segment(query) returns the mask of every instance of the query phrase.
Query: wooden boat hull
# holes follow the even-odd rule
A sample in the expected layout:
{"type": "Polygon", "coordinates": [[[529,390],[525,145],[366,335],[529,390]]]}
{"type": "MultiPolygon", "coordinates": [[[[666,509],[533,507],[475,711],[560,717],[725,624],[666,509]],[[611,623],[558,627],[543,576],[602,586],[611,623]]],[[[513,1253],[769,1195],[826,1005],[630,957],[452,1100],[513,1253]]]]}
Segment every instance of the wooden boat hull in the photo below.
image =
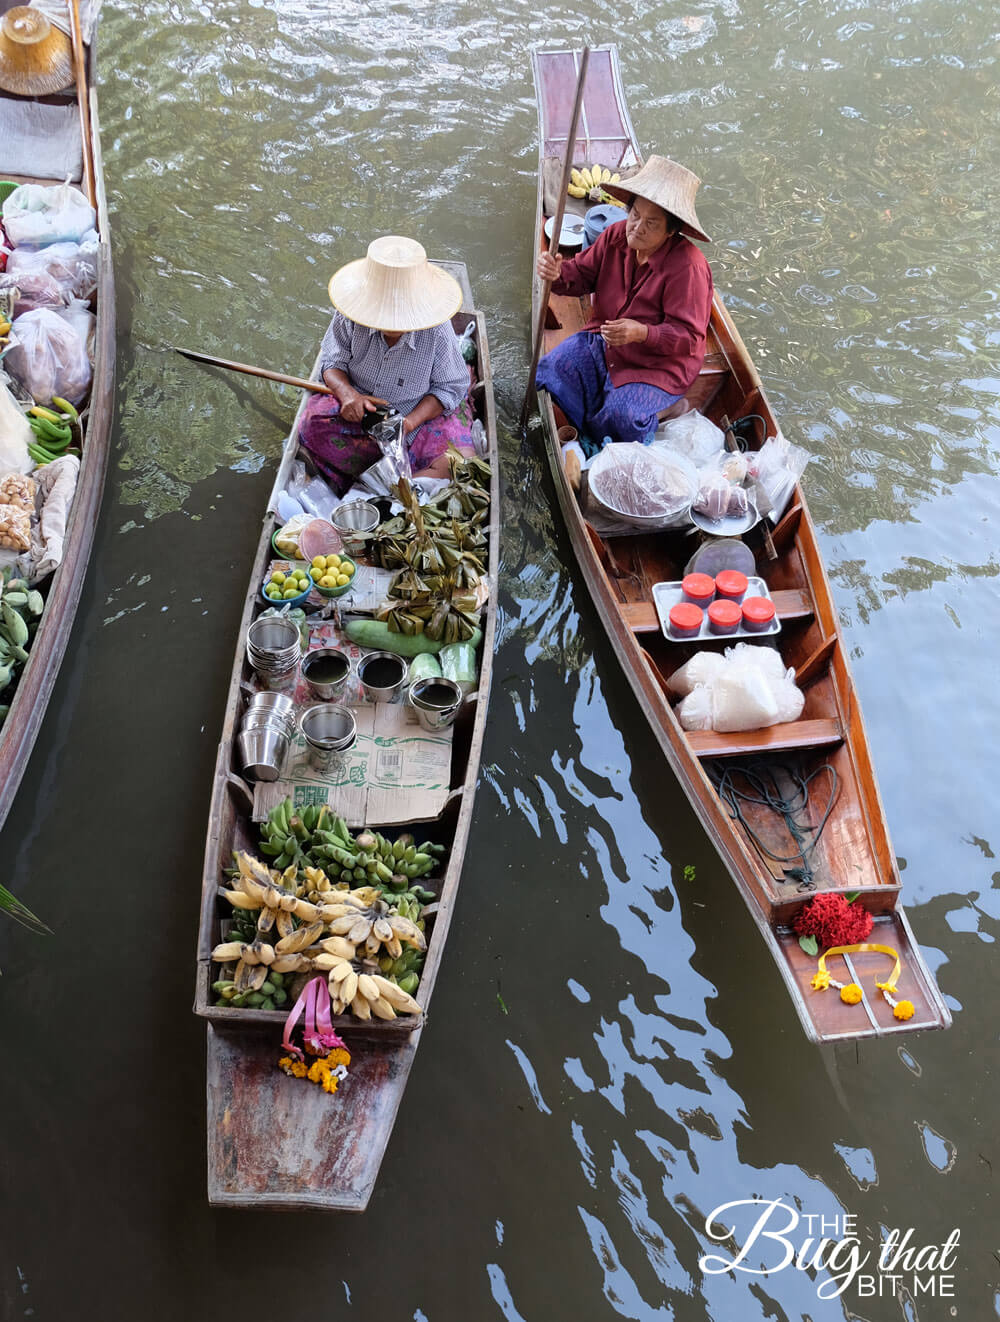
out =
{"type": "Polygon", "coordinates": [[[463,284],[463,310],[452,321],[457,326],[476,321],[481,417],[490,442],[489,459],[493,471],[489,536],[490,598],[484,617],[478,699],[469,722],[455,729],[452,791],[439,821],[450,842],[445,876],[436,885],[439,896],[418,995],[425,1014],[367,1027],[357,1022],[341,1028],[352,1054],[349,1074],[334,1098],[277,1070],[283,1015],[218,1007],[211,994],[211,952],[218,938],[218,882],[234,848],[253,848],[247,785],[234,773],[233,746],[244,678],[246,630],[257,608],[258,589],[270,559],[275,503],[297,454],[297,417],[284,450],[253,565],[234,663],[222,739],[218,752],[205,856],[194,1011],[207,1020],[207,1115],[208,1199],[212,1205],[352,1212],[364,1212],[371,1195],[426,1022],[426,1013],[441,963],[469,839],[489,695],[496,624],[499,496],[495,409],[488,344],[482,315],[475,311],[464,265],[441,262],[463,284]]]}
{"type": "MultiPolygon", "coordinates": [[[[5,821],[31,755],[68,644],[88,565],[104,489],[114,417],[114,391],[116,344],[115,297],[107,203],[102,170],[96,88],[96,39],[89,48],[87,63],[91,153],[94,165],[97,222],[100,244],[98,261],[93,381],[88,406],[84,413],[86,431],[78,483],[67,524],[63,559],[48,589],[45,609],[0,734],[0,826],[5,821]]],[[[0,141],[0,178],[53,185],[65,181],[61,179],[5,173],[3,163],[3,145],[0,141]]],[[[5,103],[11,99],[0,95],[0,126],[5,103]]],[[[84,187],[79,176],[74,182],[84,187]]]]}
{"type": "MultiPolygon", "coordinates": [[[[782,621],[781,650],[808,695],[802,720],[745,734],[687,733],[673,711],[666,679],[694,651],[664,640],[651,597],[651,584],[681,577],[684,560],[694,547],[664,533],[601,538],[587,522],[564,470],[553,402],[541,391],[539,402],[547,458],[574,553],[602,624],[663,753],[741,893],[785,981],[808,1037],[818,1043],[949,1025],[951,1016],[920,954],[899,902],[900,880],[839,622],[814,527],[800,486],[772,534],[778,558],[771,563],[758,553],[758,573],[764,575],[782,621]],[[832,765],[838,776],[837,806],[821,837],[819,888],[851,893],[874,915],[875,928],[868,939],[898,949],[905,969],[898,994],[914,1002],[914,1017],[901,1022],[874,988],[875,977],[890,972],[885,956],[867,954],[850,957],[868,992],[862,1007],[844,1004],[834,992],[819,994],[810,987],[817,961],[804,953],[789,925],[807,897],[732,819],[707,771],[718,760],[744,767],[750,759],[803,760],[808,766],[832,765]]],[[[686,398],[715,422],[760,414],[771,436],[778,430],[758,374],[718,294],[713,304],[705,365],[686,398]]],[[[642,161],[622,93],[615,47],[592,49],[574,159],[620,169],[642,161]]],[[[579,57],[572,52],[535,52],[533,57],[539,112],[540,163],[535,251],[544,248],[545,185],[556,173],[544,161],[564,151],[579,57]]],[[[589,318],[589,300],[552,296],[542,352],[581,328],[589,318]]],[[[834,961],[830,970],[840,981],[854,981],[851,969],[834,961]]],[[[532,286],[536,325],[542,287],[536,275],[532,286]]],[[[762,813],[754,825],[762,836],[772,829],[762,813]]],[[[775,833],[774,853],[782,854],[781,832],[775,833]]]]}

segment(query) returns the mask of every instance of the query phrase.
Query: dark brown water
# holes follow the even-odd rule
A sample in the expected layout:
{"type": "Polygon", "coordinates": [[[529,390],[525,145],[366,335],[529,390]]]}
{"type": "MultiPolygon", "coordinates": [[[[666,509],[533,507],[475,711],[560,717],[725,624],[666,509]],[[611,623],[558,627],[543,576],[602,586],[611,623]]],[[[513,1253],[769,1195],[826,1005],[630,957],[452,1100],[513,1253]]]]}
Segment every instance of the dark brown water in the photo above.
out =
{"type": "Polygon", "coordinates": [[[318,684],[328,684],[337,682],[345,677],[349,668],[349,663],[346,657],[317,656],[305,657],[302,663],[303,673],[308,680],[318,684]]]}
{"type": "Polygon", "coordinates": [[[415,696],[422,705],[439,709],[443,709],[454,706],[459,699],[453,690],[444,685],[431,683],[419,689],[415,696]]]}
{"type": "Polygon", "coordinates": [[[395,660],[385,657],[371,658],[363,658],[359,663],[359,674],[362,682],[375,688],[389,688],[399,683],[405,672],[406,667],[404,662],[395,660]]]}
{"type": "Polygon", "coordinates": [[[0,1317],[215,1320],[249,1307],[294,1320],[776,1322],[981,1322],[1000,1315],[996,1234],[998,837],[995,808],[999,398],[996,180],[999,170],[996,7],[928,0],[788,4],[787,0],[529,7],[391,1],[383,6],[181,1],[105,8],[100,113],[116,240],[120,336],[116,455],[71,648],[16,806],[0,836],[1,874],[55,929],[45,940],[0,926],[3,1155],[0,1159],[0,1317]],[[170,352],[172,344],[305,375],[328,319],[328,276],[382,232],[414,234],[438,257],[465,259],[489,329],[503,428],[504,520],[501,620],[488,739],[469,856],[432,1012],[370,1210],[358,1220],[211,1211],[205,1203],[204,1027],[190,1012],[206,811],[238,621],[273,467],[296,403],[294,391],[206,370],[170,352]],[[534,433],[516,431],[530,350],[528,274],[536,154],[529,46],[574,44],[617,39],[639,139],[697,170],[715,280],[748,345],[785,432],[811,456],[803,478],[840,608],[914,926],[956,1018],[950,1032],[833,1053],[808,1046],[754,924],[668,773],[573,573],[534,433]],[[953,1272],[906,1274],[901,1295],[818,1297],[829,1274],[786,1267],[759,1275],[707,1272],[705,1218],[724,1202],[767,1197],[839,1229],[853,1216],[866,1249],[897,1228],[922,1247],[961,1231],[953,1272]]]}

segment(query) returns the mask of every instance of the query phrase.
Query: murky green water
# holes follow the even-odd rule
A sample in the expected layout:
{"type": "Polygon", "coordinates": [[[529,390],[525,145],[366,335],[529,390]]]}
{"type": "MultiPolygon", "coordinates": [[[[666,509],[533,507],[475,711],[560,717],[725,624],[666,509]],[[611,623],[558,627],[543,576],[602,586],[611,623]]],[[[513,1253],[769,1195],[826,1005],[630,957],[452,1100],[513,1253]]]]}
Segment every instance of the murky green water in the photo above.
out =
{"type": "Polygon", "coordinates": [[[274,1317],[434,1322],[630,1319],[921,1322],[1000,1315],[995,1213],[996,937],[1000,920],[992,780],[996,727],[998,368],[995,181],[999,166],[996,12],[984,3],[600,3],[535,11],[522,4],[106,4],[103,22],[101,120],[117,257],[120,331],[117,449],[78,623],[42,736],[1,840],[2,874],[57,930],[47,941],[1,929],[0,1317],[226,1318],[243,1309],[274,1317]],[[304,374],[327,320],[326,279],[384,231],[415,234],[435,256],[465,259],[488,323],[504,422],[505,517],[503,625],[474,839],[436,1003],[370,1211],[361,1219],[209,1211],[204,1198],[203,1026],[189,1013],[205,813],[239,611],[271,471],[296,403],[294,391],[203,370],[171,353],[172,344],[304,374]],[[814,456],[804,477],[844,620],[914,925],[956,1017],[950,1032],[836,1055],[809,1047],[745,909],[668,774],[573,574],[535,439],[516,432],[527,362],[536,121],[528,48],[616,39],[640,140],[697,170],[715,275],[788,433],[814,456]],[[950,1298],[916,1294],[910,1271],[898,1296],[818,1298],[825,1272],[704,1273],[704,1218],[722,1203],[779,1198],[805,1216],[854,1217],[866,1249],[896,1226],[922,1247],[961,1229],[950,1298]]]}

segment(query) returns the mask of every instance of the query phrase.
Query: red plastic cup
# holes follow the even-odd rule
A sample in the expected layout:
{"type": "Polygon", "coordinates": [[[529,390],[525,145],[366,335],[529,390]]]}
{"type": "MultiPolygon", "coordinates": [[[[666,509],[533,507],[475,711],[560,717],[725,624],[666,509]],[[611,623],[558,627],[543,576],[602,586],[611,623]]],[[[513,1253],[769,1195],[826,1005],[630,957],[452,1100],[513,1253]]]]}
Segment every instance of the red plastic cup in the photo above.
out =
{"type": "Polygon", "coordinates": [[[712,602],[708,608],[709,628],[712,633],[722,635],[735,633],[742,619],[742,613],[740,605],[734,601],[722,599],[712,602]]]}
{"type": "Polygon", "coordinates": [[[668,620],[671,636],[677,639],[695,638],[699,635],[703,619],[703,612],[701,608],[688,602],[681,602],[670,608],[668,620]]]}
{"type": "Polygon", "coordinates": [[[681,584],[683,600],[705,609],[714,598],[716,593],[715,580],[709,575],[698,573],[691,573],[684,577],[681,584]]]}
{"type": "Polygon", "coordinates": [[[715,578],[716,593],[719,598],[739,603],[743,600],[748,589],[748,580],[745,574],[738,571],[727,570],[719,573],[715,578]]]}
{"type": "Polygon", "coordinates": [[[744,598],[741,608],[744,629],[751,632],[760,632],[770,628],[775,616],[774,603],[767,598],[757,597],[744,598]]]}

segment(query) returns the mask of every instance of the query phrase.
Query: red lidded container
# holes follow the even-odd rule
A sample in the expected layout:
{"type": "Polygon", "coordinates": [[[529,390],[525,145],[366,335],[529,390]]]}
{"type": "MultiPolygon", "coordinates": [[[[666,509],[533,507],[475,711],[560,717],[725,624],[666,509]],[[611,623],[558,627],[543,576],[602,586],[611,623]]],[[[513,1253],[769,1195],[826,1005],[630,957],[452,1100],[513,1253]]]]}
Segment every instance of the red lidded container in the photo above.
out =
{"type": "Polygon", "coordinates": [[[769,629],[774,619],[775,613],[773,603],[769,599],[760,597],[748,597],[742,603],[742,614],[744,630],[758,632],[769,629]]]}
{"type": "Polygon", "coordinates": [[[719,598],[739,603],[743,600],[748,588],[748,578],[740,571],[727,570],[719,573],[715,578],[716,591],[719,598]]]}
{"type": "Polygon", "coordinates": [[[691,573],[684,577],[681,584],[683,600],[694,604],[704,609],[715,598],[715,579],[708,575],[699,573],[691,573]]]}
{"type": "Polygon", "coordinates": [[[714,601],[708,608],[709,628],[713,634],[733,634],[739,626],[742,618],[741,607],[737,602],[723,599],[714,601]]]}
{"type": "Polygon", "coordinates": [[[693,638],[699,635],[703,619],[703,612],[699,607],[687,602],[681,602],[670,608],[669,615],[669,625],[671,636],[678,639],[693,638]]]}

